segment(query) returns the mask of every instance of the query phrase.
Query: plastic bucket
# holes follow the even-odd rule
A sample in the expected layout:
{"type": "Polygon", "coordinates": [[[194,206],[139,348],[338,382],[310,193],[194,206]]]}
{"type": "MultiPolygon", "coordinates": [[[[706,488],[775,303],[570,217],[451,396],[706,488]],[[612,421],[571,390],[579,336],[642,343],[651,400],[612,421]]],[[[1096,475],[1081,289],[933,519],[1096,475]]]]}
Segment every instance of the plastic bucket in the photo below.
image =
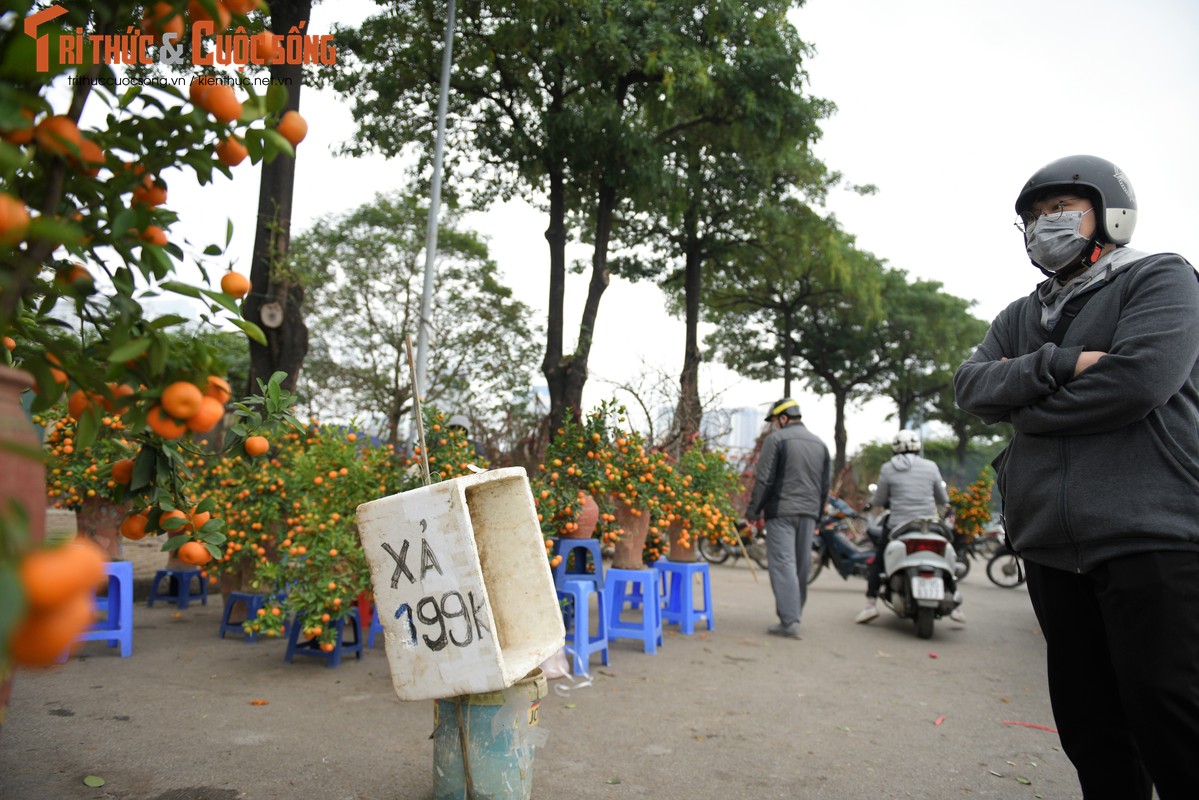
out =
{"type": "Polygon", "coordinates": [[[467,797],[466,784],[468,769],[476,800],[495,798],[526,800],[531,796],[533,763],[536,748],[541,740],[536,729],[540,702],[548,693],[548,682],[539,667],[507,689],[437,700],[435,706],[434,761],[434,800],[460,800],[467,797]],[[463,758],[464,740],[467,758],[463,758]]]}

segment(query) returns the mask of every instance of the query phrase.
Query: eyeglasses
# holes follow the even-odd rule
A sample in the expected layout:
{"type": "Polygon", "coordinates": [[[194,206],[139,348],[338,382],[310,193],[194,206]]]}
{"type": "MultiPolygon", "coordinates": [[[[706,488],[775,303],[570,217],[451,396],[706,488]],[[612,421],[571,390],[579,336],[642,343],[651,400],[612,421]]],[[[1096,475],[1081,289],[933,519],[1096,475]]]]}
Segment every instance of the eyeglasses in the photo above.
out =
{"type": "Polygon", "coordinates": [[[1032,207],[1029,212],[1017,218],[1013,224],[1022,234],[1040,218],[1045,217],[1051,222],[1057,222],[1069,208],[1068,207],[1080,201],[1082,198],[1070,197],[1061,199],[1048,209],[1041,211],[1032,207]]]}

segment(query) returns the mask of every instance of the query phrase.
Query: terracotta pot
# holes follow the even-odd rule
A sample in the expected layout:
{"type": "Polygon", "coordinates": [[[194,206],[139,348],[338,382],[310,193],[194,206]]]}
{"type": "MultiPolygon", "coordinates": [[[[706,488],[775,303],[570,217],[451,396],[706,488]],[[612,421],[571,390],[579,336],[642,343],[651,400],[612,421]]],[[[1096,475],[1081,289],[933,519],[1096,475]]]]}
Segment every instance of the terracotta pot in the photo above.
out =
{"type": "Polygon", "coordinates": [[[585,539],[593,536],[599,517],[599,508],[591,494],[586,494],[576,521],[578,528],[573,531],[561,533],[559,538],[570,539],[585,539]]]}
{"type": "Polygon", "coordinates": [[[117,504],[99,497],[84,499],[82,508],[76,514],[79,535],[93,539],[104,550],[110,560],[119,559],[121,552],[121,542],[120,525],[129,512],[130,503],[117,504]]]}
{"type": "MultiPolygon", "coordinates": [[[[41,446],[40,438],[21,405],[20,398],[23,391],[33,386],[33,379],[28,373],[0,365],[0,513],[8,514],[13,503],[24,509],[28,522],[28,537],[30,545],[39,545],[44,537],[46,504],[45,467],[40,458],[41,446]]],[[[2,665],[7,659],[0,656],[0,735],[2,730],[12,686],[12,669],[2,665]]]]}
{"type": "Polygon", "coordinates": [[[669,550],[668,559],[672,562],[696,562],[698,556],[697,537],[694,531],[687,531],[687,545],[682,544],[683,532],[682,523],[677,520],[670,524],[668,529],[669,543],[669,550]]]}
{"type": "Polygon", "coordinates": [[[623,529],[623,533],[615,545],[612,567],[619,569],[645,569],[644,550],[649,528],[650,518],[648,511],[641,509],[631,509],[621,501],[616,501],[614,514],[616,518],[616,524],[623,529]]]}

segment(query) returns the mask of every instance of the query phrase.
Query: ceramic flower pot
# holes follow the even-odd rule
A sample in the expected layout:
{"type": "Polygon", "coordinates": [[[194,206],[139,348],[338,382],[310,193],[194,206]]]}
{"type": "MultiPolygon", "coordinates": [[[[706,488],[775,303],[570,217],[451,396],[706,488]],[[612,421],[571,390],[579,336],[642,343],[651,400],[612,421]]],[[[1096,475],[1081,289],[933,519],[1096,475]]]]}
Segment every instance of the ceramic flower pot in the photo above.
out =
{"type": "Polygon", "coordinates": [[[672,562],[695,562],[698,556],[697,537],[694,531],[684,530],[680,521],[675,520],[668,527],[669,545],[668,559],[672,562]]]}
{"type": "Polygon", "coordinates": [[[582,503],[576,523],[578,527],[574,530],[561,532],[560,538],[579,539],[592,538],[599,518],[599,508],[593,497],[588,493],[582,503]]]}
{"type": "Polygon", "coordinates": [[[616,501],[614,514],[617,525],[624,531],[615,545],[612,567],[619,569],[645,569],[644,550],[649,529],[650,517],[648,512],[642,509],[630,508],[621,501],[616,501]]]}

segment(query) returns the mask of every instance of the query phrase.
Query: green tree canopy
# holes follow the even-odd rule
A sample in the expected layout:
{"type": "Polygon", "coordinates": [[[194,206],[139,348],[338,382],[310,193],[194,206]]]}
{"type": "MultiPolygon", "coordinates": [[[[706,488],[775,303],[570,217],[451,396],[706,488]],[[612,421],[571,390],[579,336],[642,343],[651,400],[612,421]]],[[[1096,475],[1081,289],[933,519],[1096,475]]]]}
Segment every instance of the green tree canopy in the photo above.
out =
{"type": "MultiPolygon", "coordinates": [[[[423,281],[428,203],[409,194],[382,195],[349,213],[322,218],[293,242],[291,267],[310,292],[312,321],[324,332],[313,348],[304,377],[309,405],[344,415],[364,414],[382,419],[390,441],[398,442],[400,421],[408,413],[413,391],[404,340],[418,329],[423,281]]],[[[430,362],[422,399],[454,413],[467,413],[478,426],[502,417],[514,393],[526,394],[535,360],[535,329],[529,322],[530,310],[499,282],[497,268],[477,234],[459,229],[457,214],[449,208],[439,227],[430,362]]]]}

